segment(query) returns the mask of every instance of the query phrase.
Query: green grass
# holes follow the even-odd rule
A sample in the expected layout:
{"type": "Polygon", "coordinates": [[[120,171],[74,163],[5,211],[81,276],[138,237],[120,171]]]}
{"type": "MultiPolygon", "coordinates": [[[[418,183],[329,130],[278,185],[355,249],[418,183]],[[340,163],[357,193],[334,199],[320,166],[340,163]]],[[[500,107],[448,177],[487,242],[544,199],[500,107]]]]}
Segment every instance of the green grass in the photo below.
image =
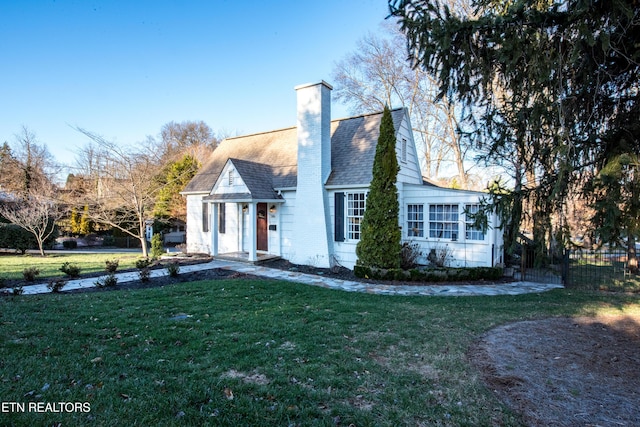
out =
{"type": "Polygon", "coordinates": [[[0,394],[3,402],[90,402],[91,413],[1,413],[2,425],[89,425],[110,426],[133,425],[175,426],[190,425],[353,425],[362,426],[437,425],[520,425],[520,419],[496,399],[492,391],[485,388],[475,367],[468,361],[467,350],[483,333],[498,325],[519,320],[555,316],[592,315],[605,312],[640,313],[640,302],[636,296],[563,290],[540,294],[494,297],[395,297],[343,292],[291,283],[262,280],[222,280],[179,284],[161,288],[80,294],[7,297],[0,300],[0,394]]]}
{"type": "Polygon", "coordinates": [[[77,264],[81,269],[81,274],[105,271],[105,260],[119,259],[119,269],[134,268],[136,260],[141,258],[141,254],[137,253],[83,254],[67,254],[55,253],[42,257],[39,255],[28,254],[24,255],[16,255],[0,254],[0,278],[9,279],[23,279],[22,273],[25,268],[36,267],[41,271],[38,277],[39,281],[45,278],[61,277],[65,274],[59,270],[64,263],[77,264]]]}

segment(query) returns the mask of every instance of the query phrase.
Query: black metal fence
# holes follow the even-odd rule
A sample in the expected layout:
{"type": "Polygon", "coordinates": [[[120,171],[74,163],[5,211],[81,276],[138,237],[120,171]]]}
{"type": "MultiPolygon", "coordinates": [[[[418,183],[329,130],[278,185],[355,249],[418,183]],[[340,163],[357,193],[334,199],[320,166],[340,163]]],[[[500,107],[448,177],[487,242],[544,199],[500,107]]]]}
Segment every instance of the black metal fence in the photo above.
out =
{"type": "Polygon", "coordinates": [[[628,267],[628,255],[626,249],[608,249],[604,250],[570,250],[565,254],[564,281],[565,286],[607,290],[635,290],[640,289],[640,280],[637,275],[633,274],[628,267]]]}
{"type": "Polygon", "coordinates": [[[532,251],[524,250],[519,261],[519,265],[515,266],[513,277],[518,280],[537,282],[563,284],[569,288],[579,288],[586,289],[640,292],[640,277],[632,273],[628,267],[628,255],[625,249],[590,250],[583,250],[577,249],[565,251],[564,256],[554,260],[545,260],[541,262],[535,259],[532,251]]]}

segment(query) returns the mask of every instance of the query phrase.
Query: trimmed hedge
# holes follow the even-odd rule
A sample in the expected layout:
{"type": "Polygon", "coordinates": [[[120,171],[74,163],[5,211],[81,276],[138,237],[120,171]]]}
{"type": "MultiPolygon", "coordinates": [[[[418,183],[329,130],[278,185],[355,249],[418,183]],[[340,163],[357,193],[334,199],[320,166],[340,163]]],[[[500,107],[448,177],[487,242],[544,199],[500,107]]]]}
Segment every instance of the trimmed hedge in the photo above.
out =
{"type": "Polygon", "coordinates": [[[355,277],[382,280],[410,281],[423,282],[442,282],[465,281],[490,280],[499,280],[503,275],[503,269],[500,267],[480,267],[458,268],[432,268],[424,270],[413,269],[409,270],[395,269],[379,269],[356,265],[354,268],[355,277]]]}
{"type": "Polygon", "coordinates": [[[0,248],[13,249],[23,254],[29,249],[37,248],[37,242],[31,233],[14,224],[0,223],[0,248]]]}
{"type": "Polygon", "coordinates": [[[78,245],[76,240],[65,240],[62,242],[63,248],[68,249],[76,249],[78,245]]]}

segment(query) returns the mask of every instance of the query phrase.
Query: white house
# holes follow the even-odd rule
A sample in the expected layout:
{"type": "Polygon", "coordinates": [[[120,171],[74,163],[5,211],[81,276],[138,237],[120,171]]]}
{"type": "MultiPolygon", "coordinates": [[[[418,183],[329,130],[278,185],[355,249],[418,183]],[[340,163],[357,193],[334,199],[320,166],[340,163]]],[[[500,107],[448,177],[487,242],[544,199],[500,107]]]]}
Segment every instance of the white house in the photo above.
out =
{"type": "MultiPolygon", "coordinates": [[[[261,253],[279,256],[294,263],[328,267],[337,263],[352,269],[357,260],[355,249],[360,237],[360,224],[365,210],[382,113],[376,113],[332,121],[330,109],[331,85],[323,82],[297,86],[297,123],[295,127],[227,139],[222,142],[183,192],[187,202],[187,251],[214,254],[246,253],[250,261],[255,261],[261,253]]],[[[422,176],[407,110],[395,109],[392,113],[397,139],[396,149],[400,170],[397,179],[400,208],[399,226],[402,230],[403,241],[418,243],[424,256],[422,262],[427,263],[426,256],[433,250],[450,252],[449,266],[491,266],[502,262],[503,240],[494,215],[489,220],[490,228],[485,232],[473,227],[466,219],[464,212],[475,209],[484,193],[441,188],[425,181],[422,176]]]]}

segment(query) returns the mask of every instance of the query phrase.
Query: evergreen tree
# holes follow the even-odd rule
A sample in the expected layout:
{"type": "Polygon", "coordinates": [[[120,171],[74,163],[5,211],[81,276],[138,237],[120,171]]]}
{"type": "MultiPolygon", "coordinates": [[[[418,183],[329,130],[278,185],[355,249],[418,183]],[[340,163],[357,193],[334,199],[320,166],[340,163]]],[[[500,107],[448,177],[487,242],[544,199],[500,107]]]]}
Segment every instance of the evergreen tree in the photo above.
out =
{"type": "MultiPolygon", "coordinates": [[[[640,128],[637,124],[640,116],[640,2],[625,0],[516,0],[507,2],[496,0],[471,0],[475,13],[469,17],[459,16],[439,0],[389,0],[392,15],[398,18],[407,39],[409,55],[414,65],[422,67],[438,79],[441,97],[453,97],[467,108],[468,115],[464,125],[469,137],[487,162],[504,166],[512,173],[513,191],[496,196],[512,204],[510,211],[521,215],[510,222],[516,231],[521,219],[532,218],[534,240],[543,242],[550,235],[551,215],[555,214],[561,225],[568,196],[580,192],[596,212],[594,225],[601,241],[615,242],[619,238],[634,233],[634,228],[627,219],[640,216],[637,204],[625,203],[633,195],[631,191],[612,192],[606,197],[592,189],[606,186],[615,174],[618,183],[633,183],[637,169],[632,162],[616,169],[617,159],[634,159],[640,155],[640,128]],[[627,215],[614,215],[617,205],[630,210],[627,215]]],[[[504,242],[511,248],[513,242],[504,242]]]]}
{"type": "Polygon", "coordinates": [[[186,219],[186,208],[180,192],[193,177],[199,168],[199,163],[197,159],[190,155],[186,155],[178,160],[168,164],[163,168],[155,179],[161,186],[158,192],[153,214],[157,218],[173,218],[186,219]]]}
{"type": "Polygon", "coordinates": [[[70,218],[70,230],[72,234],[81,234],[80,227],[80,215],[77,210],[74,206],[71,211],[70,218]]]}
{"type": "Polygon", "coordinates": [[[84,205],[83,212],[80,218],[79,225],[80,233],[85,235],[91,233],[93,230],[93,226],[92,222],[90,218],[88,205],[84,205]]]}
{"type": "Polygon", "coordinates": [[[396,182],[399,169],[395,150],[396,142],[394,125],[389,108],[385,107],[381,121],[380,130],[373,167],[373,176],[370,186],[370,190],[366,202],[366,208],[361,225],[361,238],[357,245],[356,250],[359,265],[380,268],[400,268],[401,236],[400,228],[398,224],[399,206],[396,182]]]}

